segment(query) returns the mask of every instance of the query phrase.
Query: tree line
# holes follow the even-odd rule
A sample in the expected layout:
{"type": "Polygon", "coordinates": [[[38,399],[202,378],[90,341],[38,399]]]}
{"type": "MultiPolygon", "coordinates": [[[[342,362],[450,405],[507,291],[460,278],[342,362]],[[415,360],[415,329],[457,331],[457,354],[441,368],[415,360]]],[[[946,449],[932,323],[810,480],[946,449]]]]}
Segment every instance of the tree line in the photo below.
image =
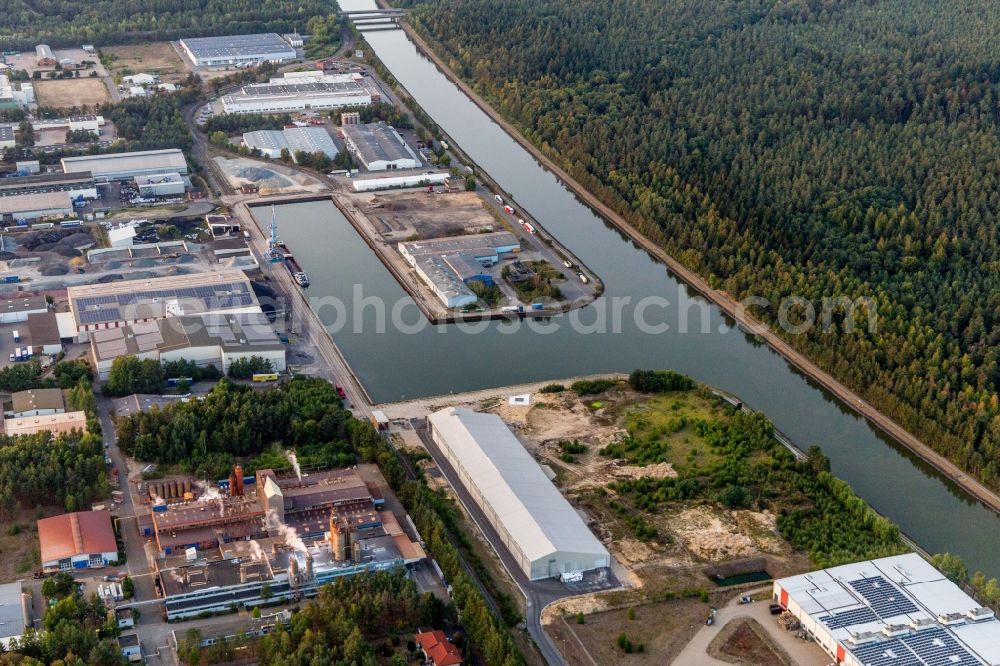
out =
{"type": "Polygon", "coordinates": [[[330,12],[329,4],[316,0],[270,0],[264,3],[252,0],[162,0],[152,3],[136,0],[47,0],[42,4],[28,0],[9,0],[0,16],[0,48],[27,50],[42,42],[53,46],[77,47],[81,44],[107,45],[172,40],[187,37],[275,32],[284,33],[303,28],[312,17],[330,12]]]}
{"type": "Polygon", "coordinates": [[[540,147],[632,224],[714,285],[738,298],[761,296],[771,305],[751,311],[773,326],[779,302],[798,295],[817,305],[824,296],[867,300],[877,312],[877,327],[867,327],[868,308],[835,308],[830,329],[814,326],[802,335],[786,335],[792,345],[946,456],[996,489],[1000,489],[1000,239],[995,232],[1000,208],[1000,175],[993,162],[1000,148],[1000,71],[993,44],[1000,25],[1000,6],[989,0],[944,4],[921,0],[891,6],[857,0],[807,0],[797,3],[624,0],[620,2],[537,0],[399,0],[415,10],[407,17],[457,71],[540,147]]]}

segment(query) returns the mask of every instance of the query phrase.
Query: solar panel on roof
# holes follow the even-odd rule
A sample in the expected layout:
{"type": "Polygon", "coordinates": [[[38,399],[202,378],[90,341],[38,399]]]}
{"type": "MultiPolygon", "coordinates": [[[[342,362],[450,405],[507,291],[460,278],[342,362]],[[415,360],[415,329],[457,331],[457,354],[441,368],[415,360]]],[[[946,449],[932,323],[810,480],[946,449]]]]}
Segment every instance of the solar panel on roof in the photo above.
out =
{"type": "Polygon", "coordinates": [[[858,608],[817,618],[831,629],[835,629],[878,621],[878,616],[869,608],[858,608]]]}
{"type": "Polygon", "coordinates": [[[925,666],[899,639],[893,639],[854,647],[850,650],[864,666],[925,666]]]}
{"type": "Polygon", "coordinates": [[[880,575],[848,582],[865,600],[876,614],[884,619],[917,611],[916,605],[891,583],[880,575]]]}
{"type": "Polygon", "coordinates": [[[974,657],[950,635],[942,629],[933,629],[900,638],[902,642],[909,648],[928,666],[981,666],[980,662],[974,657]]]}

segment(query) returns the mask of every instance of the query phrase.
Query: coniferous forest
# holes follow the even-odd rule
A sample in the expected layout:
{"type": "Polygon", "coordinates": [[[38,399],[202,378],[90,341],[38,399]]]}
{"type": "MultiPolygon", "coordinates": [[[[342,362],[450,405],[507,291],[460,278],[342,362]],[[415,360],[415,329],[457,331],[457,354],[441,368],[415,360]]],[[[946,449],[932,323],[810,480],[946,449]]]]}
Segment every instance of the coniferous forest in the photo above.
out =
{"type": "Polygon", "coordinates": [[[295,29],[304,30],[309,18],[333,11],[332,5],[318,0],[264,0],[131,0],[4,0],[0,14],[0,45],[5,49],[30,49],[42,42],[54,47],[65,46],[77,47],[83,43],[101,45],[157,41],[204,35],[221,35],[263,32],[289,32],[295,29]]]}
{"type": "Polygon", "coordinates": [[[579,0],[402,0],[396,4],[413,9],[409,19],[459,74],[569,172],[677,258],[735,297],[764,296],[773,307],[752,311],[772,323],[779,301],[794,294],[817,304],[822,297],[870,298],[877,308],[877,326],[857,325],[850,332],[836,315],[833,330],[786,336],[791,343],[915,434],[996,489],[1000,487],[1000,419],[998,349],[1000,342],[1000,127],[1000,57],[995,37],[1000,31],[1000,5],[989,0],[943,3],[930,0],[761,0],[705,2],[701,0],[579,0]]]}

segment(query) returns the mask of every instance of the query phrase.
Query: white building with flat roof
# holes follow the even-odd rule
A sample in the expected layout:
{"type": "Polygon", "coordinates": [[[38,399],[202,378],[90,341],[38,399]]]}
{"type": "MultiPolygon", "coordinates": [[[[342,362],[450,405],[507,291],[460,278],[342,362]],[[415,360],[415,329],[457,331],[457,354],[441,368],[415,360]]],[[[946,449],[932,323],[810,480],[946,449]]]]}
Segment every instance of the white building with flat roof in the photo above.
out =
{"type": "Polygon", "coordinates": [[[357,74],[327,75],[316,72],[298,72],[270,79],[269,83],[247,84],[236,92],[221,97],[224,112],[236,114],[300,112],[308,110],[334,109],[349,106],[369,105],[372,101],[372,94],[363,83],[363,78],[357,74]]]}
{"type": "Polygon", "coordinates": [[[11,640],[21,638],[27,626],[31,626],[32,595],[30,591],[24,591],[21,581],[0,585],[0,644],[9,648],[11,640]]]}
{"type": "Polygon", "coordinates": [[[180,45],[186,54],[196,66],[212,66],[246,64],[255,64],[265,62],[280,62],[296,59],[296,50],[276,33],[259,34],[203,37],[199,38],[187,38],[180,40],[180,45]]]}
{"type": "Polygon", "coordinates": [[[67,173],[86,171],[91,172],[97,181],[114,181],[125,180],[145,175],[160,175],[172,173],[188,174],[188,167],[182,151],[178,149],[159,150],[66,157],[61,160],[63,171],[67,173]]]}
{"type": "Polygon", "coordinates": [[[846,666],[1000,666],[1000,623],[992,610],[982,606],[920,556],[912,553],[858,562],[781,579],[773,582],[774,599],[798,619],[802,626],[838,663],[846,666]]]}
{"type": "Polygon", "coordinates": [[[145,198],[183,195],[186,189],[186,185],[183,177],[178,173],[174,172],[164,174],[136,176],[134,180],[140,195],[145,198]]]}
{"type": "Polygon", "coordinates": [[[455,470],[462,484],[483,512],[529,579],[538,580],[556,577],[563,573],[578,572],[610,566],[610,556],[607,550],[591,532],[581,517],[546,476],[538,464],[500,418],[494,414],[478,413],[466,408],[451,407],[431,414],[428,419],[431,436],[445,458],[455,470]]]}

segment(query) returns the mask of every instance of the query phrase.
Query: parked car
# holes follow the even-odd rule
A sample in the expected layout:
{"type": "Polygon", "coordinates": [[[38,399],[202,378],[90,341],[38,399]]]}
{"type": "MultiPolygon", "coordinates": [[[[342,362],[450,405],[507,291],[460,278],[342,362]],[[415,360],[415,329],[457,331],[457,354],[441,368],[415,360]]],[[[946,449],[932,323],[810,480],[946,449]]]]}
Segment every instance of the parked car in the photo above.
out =
{"type": "Polygon", "coordinates": [[[778,615],[782,613],[784,609],[780,604],[772,603],[769,607],[769,611],[771,615],[778,615]]]}

